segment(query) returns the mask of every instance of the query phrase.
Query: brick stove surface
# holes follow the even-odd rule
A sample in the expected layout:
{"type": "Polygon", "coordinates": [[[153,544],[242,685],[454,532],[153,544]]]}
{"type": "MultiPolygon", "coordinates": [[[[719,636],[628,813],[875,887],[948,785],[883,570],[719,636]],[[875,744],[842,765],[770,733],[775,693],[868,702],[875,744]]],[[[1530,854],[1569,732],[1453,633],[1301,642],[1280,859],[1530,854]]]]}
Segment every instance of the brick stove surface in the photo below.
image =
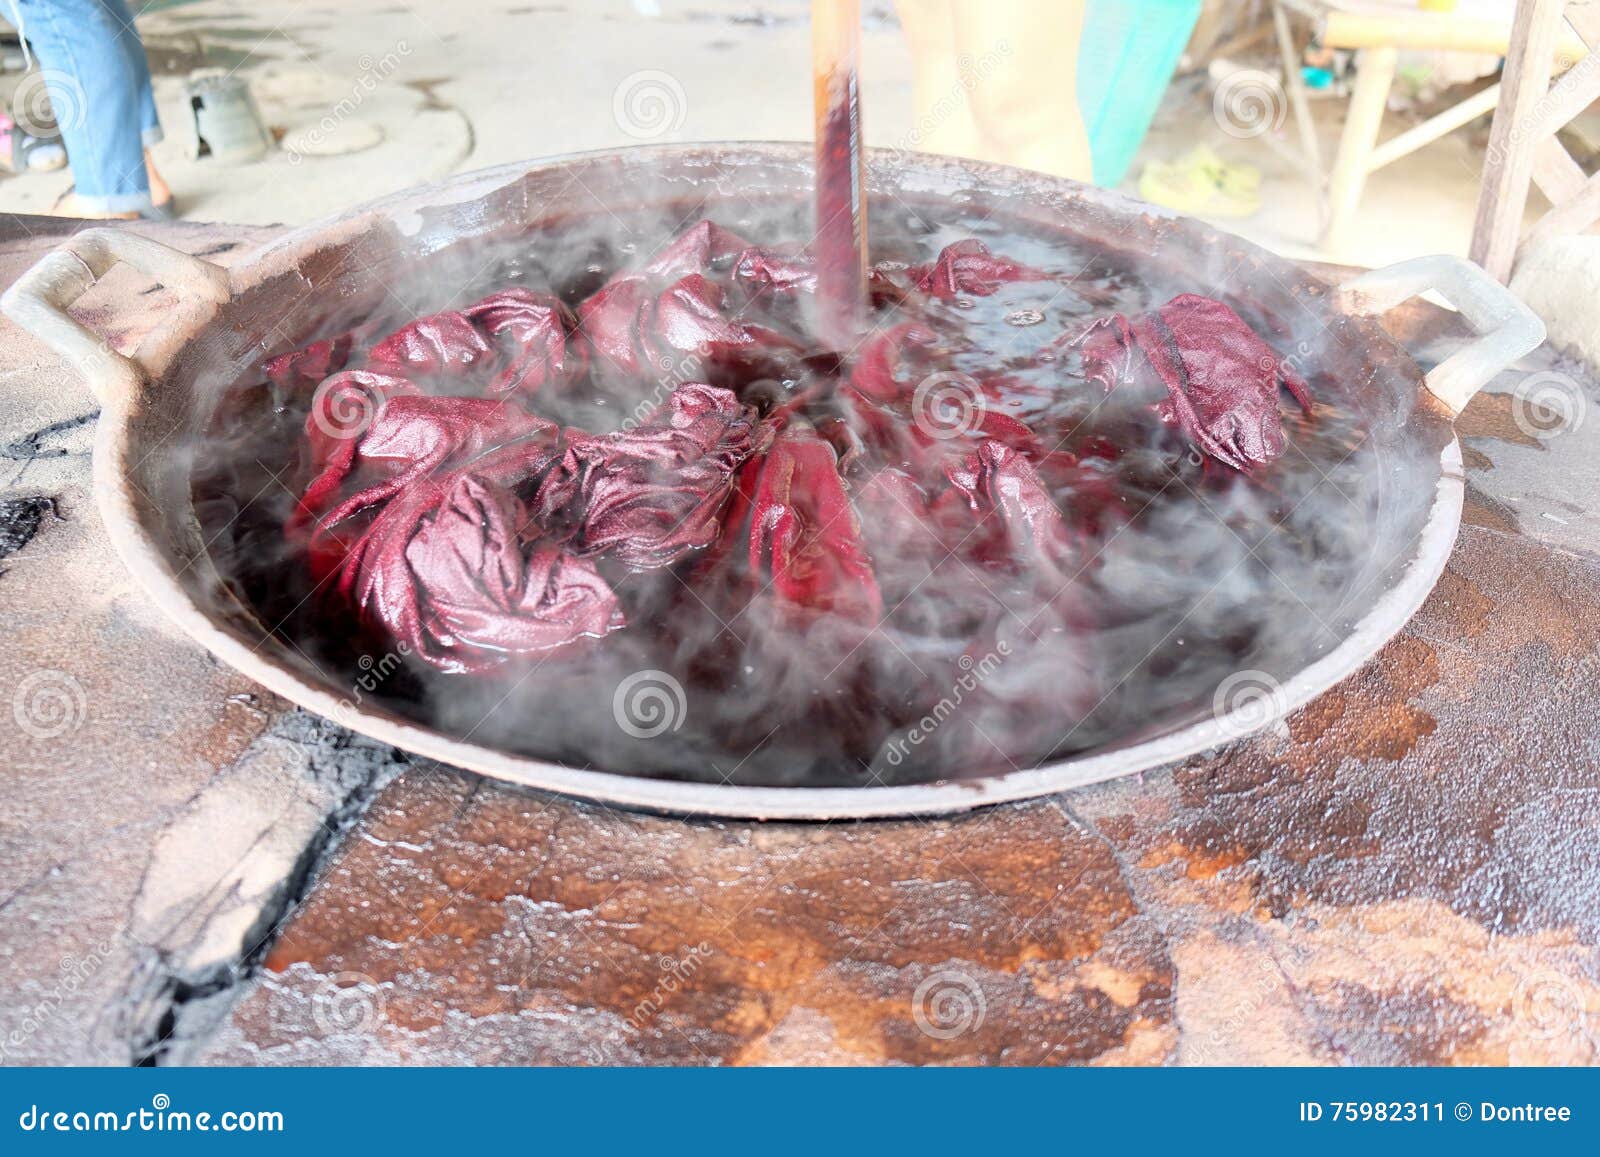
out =
{"type": "MultiPolygon", "coordinates": [[[[0,323],[0,692],[1,771],[9,804],[0,820],[0,1047],[6,1063],[632,1063],[636,1062],[1595,1063],[1600,1054],[1600,419],[1545,441],[1516,425],[1510,393],[1534,371],[1560,367],[1546,350],[1496,384],[1462,416],[1469,464],[1468,521],[1442,583],[1408,629],[1356,676],[1265,735],[1156,773],[952,820],[804,826],[669,820],[542,796],[408,758],[297,711],[217,664],[163,620],[111,557],[88,492],[93,405],[81,386],[31,339],[0,323]]],[[[95,321],[129,342],[160,318],[165,297],[122,270],[84,304],[95,321]]],[[[156,226],[153,235],[226,263],[264,233],[214,226],[156,226]]],[[[38,257],[61,224],[24,219],[0,241],[0,284],[38,257]]],[[[1449,314],[1419,305],[1387,319],[1425,357],[1451,340],[1449,314]]]]}

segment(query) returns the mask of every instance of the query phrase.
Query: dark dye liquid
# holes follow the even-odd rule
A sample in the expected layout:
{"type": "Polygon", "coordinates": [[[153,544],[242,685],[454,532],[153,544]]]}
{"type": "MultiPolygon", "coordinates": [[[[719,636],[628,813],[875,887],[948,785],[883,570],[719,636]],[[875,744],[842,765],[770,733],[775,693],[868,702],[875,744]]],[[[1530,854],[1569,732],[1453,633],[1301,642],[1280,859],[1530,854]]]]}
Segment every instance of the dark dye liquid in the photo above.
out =
{"type": "MultiPolygon", "coordinates": [[[[798,628],[760,601],[738,612],[705,603],[688,581],[694,558],[668,572],[607,573],[625,603],[630,626],[575,654],[513,664],[490,677],[442,675],[408,658],[344,602],[313,586],[305,560],[286,543],[281,527],[309,472],[303,431],[310,396],[284,395],[258,377],[231,388],[195,470],[195,502],[219,572],[280,644],[315,677],[356,705],[377,705],[472,742],[582,767],[720,783],[813,786],[924,782],[1004,773],[1164,732],[1212,712],[1218,686],[1242,671],[1282,680],[1337,644],[1371,601],[1373,528],[1384,471],[1359,420],[1316,364],[1300,365],[1320,403],[1312,421],[1283,406],[1288,452],[1250,479],[1202,461],[1181,433],[1155,419],[1149,396],[1087,384],[1072,350],[1040,357],[1041,348],[1113,310],[1133,314],[1205,285],[1150,284],[1104,249],[994,217],[962,223],[960,204],[910,206],[898,199],[873,204],[873,261],[910,264],[931,261],[946,243],[977,235],[997,253],[1048,271],[1051,278],[921,308],[946,343],[947,368],[983,379],[1005,376],[1007,411],[1082,456],[1107,443],[1120,453],[1095,460],[1094,474],[1052,494],[1063,511],[1084,500],[1079,484],[1113,491],[1120,516],[1087,538],[1076,613],[1042,605],[1030,575],[980,567],[960,555],[912,562],[883,547],[884,527],[864,523],[862,533],[892,604],[885,626],[866,635],[820,617],[798,628]],[[625,695],[657,685],[659,714],[625,695]]],[[[509,238],[460,258],[460,269],[482,271],[435,293],[412,285],[405,306],[364,303],[334,310],[296,344],[353,329],[358,350],[425,311],[461,306],[508,285],[553,290],[574,306],[618,270],[642,264],[687,222],[654,215],[509,238]]],[[[596,385],[532,403],[547,418],[593,430],[615,429],[633,410],[628,398],[596,385]]],[[[771,410],[839,368],[839,353],[824,341],[791,380],[716,383],[750,391],[745,399],[771,410]]],[[[719,214],[717,221],[761,245],[804,239],[805,206],[719,214]]],[[[761,303],[765,321],[796,333],[808,324],[800,299],[776,296],[761,303]]],[[[875,330],[897,323],[901,307],[879,300],[867,320],[875,330]]],[[[1288,333],[1259,332],[1282,351],[1299,337],[1288,333]]],[[[854,487],[874,463],[864,462],[846,477],[854,487]]]]}

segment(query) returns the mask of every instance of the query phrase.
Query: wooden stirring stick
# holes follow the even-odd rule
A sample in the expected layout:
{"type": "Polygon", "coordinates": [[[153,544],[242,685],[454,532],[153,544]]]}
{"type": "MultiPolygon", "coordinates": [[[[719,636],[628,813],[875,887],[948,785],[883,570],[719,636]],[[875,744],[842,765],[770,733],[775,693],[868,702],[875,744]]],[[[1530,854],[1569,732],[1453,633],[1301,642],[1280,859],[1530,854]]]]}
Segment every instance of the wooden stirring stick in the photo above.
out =
{"type": "Polygon", "coordinates": [[[858,339],[866,319],[867,229],[859,90],[860,24],[859,0],[812,0],[812,54],[816,135],[815,244],[819,336],[838,351],[849,351],[858,339]]]}

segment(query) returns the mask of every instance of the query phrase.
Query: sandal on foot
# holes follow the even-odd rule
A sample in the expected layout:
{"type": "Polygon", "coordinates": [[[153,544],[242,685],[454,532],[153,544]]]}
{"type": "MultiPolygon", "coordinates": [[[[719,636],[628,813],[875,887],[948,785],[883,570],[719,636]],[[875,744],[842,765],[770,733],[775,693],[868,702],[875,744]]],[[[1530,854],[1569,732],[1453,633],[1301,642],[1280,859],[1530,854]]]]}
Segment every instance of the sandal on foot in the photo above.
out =
{"type": "Polygon", "coordinates": [[[177,220],[179,213],[175,196],[169,196],[165,201],[153,204],[139,211],[139,215],[142,220],[155,221],[172,221],[177,220]]]}
{"type": "MultiPolygon", "coordinates": [[[[101,219],[142,220],[160,222],[177,220],[178,214],[176,198],[170,195],[165,201],[123,214],[92,214],[87,217],[101,219]]],[[[47,212],[51,215],[85,217],[82,212],[70,212],[65,209],[67,201],[75,195],[75,184],[62,193],[47,212]]]]}

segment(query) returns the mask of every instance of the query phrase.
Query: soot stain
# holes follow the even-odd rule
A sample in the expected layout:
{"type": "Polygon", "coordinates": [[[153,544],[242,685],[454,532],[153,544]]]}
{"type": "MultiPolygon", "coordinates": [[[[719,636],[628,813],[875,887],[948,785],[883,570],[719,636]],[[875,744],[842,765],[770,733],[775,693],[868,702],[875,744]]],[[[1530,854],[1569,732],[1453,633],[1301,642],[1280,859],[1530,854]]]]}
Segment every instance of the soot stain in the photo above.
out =
{"type": "Polygon", "coordinates": [[[67,456],[71,452],[61,447],[53,447],[46,444],[56,435],[71,432],[95,421],[100,413],[96,411],[50,424],[0,447],[0,457],[15,461],[32,461],[37,459],[67,456]]]}
{"type": "MultiPolygon", "coordinates": [[[[55,498],[48,496],[34,496],[17,499],[0,499],[0,561],[5,559],[23,548],[36,536],[47,514],[60,520],[55,498]]],[[[0,576],[6,572],[0,567],[0,576]]]]}

